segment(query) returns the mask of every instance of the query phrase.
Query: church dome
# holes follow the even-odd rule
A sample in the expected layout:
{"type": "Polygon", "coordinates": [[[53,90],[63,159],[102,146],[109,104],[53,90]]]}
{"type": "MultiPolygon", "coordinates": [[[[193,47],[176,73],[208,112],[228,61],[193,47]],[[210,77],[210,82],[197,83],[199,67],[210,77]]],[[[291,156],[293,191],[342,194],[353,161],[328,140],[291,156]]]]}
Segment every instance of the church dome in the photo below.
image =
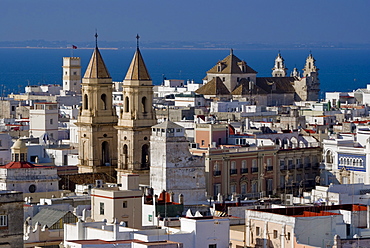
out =
{"type": "Polygon", "coordinates": [[[26,143],[23,141],[25,140],[19,139],[13,144],[14,145],[10,148],[13,149],[18,149],[27,148],[26,143]]]}

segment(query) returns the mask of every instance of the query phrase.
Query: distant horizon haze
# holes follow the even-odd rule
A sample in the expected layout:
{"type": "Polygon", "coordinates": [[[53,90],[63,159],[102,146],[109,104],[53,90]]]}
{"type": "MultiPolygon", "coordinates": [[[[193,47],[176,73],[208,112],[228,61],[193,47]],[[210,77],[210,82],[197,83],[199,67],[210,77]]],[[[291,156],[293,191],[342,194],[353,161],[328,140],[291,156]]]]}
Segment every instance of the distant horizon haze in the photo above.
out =
{"type": "Polygon", "coordinates": [[[183,1],[163,0],[159,1],[141,0],[130,1],[114,0],[107,1],[99,0],[82,0],[78,1],[70,0],[59,1],[41,0],[1,0],[0,5],[0,21],[4,24],[0,26],[0,41],[46,40],[50,41],[67,40],[73,42],[85,42],[94,39],[95,29],[99,35],[99,40],[110,41],[131,41],[139,33],[143,41],[154,42],[162,41],[227,42],[243,41],[254,43],[304,43],[317,42],[356,43],[361,44],[370,42],[370,30],[367,26],[370,21],[370,16],[367,12],[370,8],[370,1],[366,0],[347,1],[341,0],[313,0],[309,1],[269,0],[260,1],[244,0],[223,1],[219,0],[205,0],[199,1],[193,0],[183,1]]]}

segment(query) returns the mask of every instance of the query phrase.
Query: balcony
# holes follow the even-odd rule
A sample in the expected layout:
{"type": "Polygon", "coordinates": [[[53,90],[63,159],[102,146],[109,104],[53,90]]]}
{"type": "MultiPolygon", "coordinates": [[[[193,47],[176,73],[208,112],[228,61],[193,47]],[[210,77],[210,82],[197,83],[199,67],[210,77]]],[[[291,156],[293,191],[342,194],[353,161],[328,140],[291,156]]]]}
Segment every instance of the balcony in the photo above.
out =
{"type": "Polygon", "coordinates": [[[302,169],[303,168],[303,164],[298,164],[297,167],[298,169],[302,169]]]}
{"type": "Polygon", "coordinates": [[[221,175],[221,171],[213,171],[213,175],[216,176],[220,176],[221,175]]]}
{"type": "Polygon", "coordinates": [[[237,174],[237,169],[230,169],[230,174],[233,175],[237,174]]]}
{"type": "Polygon", "coordinates": [[[267,166],[266,169],[268,171],[273,171],[273,166],[267,166]]]}
{"type": "Polygon", "coordinates": [[[280,165],[280,170],[287,170],[287,166],[285,165],[280,165]]]}
{"type": "Polygon", "coordinates": [[[294,170],[295,168],[295,164],[291,164],[289,165],[288,166],[289,171],[290,170],[294,170]]]}
{"type": "Polygon", "coordinates": [[[248,168],[241,168],[240,171],[241,174],[245,174],[248,173],[248,168]]]}
{"type": "Polygon", "coordinates": [[[310,169],[311,167],[311,163],[306,163],[304,166],[305,169],[310,169]]]}
{"type": "Polygon", "coordinates": [[[256,167],[252,167],[251,170],[252,173],[254,173],[258,172],[258,168],[256,167]]]}

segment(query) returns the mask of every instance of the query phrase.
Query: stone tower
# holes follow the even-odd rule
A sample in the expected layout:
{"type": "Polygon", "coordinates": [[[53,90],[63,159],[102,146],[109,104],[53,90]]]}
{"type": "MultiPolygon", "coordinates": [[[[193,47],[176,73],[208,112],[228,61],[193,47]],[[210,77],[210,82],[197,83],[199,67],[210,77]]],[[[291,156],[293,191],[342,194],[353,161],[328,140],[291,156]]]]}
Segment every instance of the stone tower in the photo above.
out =
{"type": "Polygon", "coordinates": [[[206,191],[205,172],[204,161],[202,157],[197,157],[190,154],[189,149],[189,143],[184,136],[184,128],[170,121],[166,121],[152,127],[152,134],[150,142],[151,148],[150,186],[154,189],[154,194],[159,195],[163,190],[174,193],[175,198],[176,200],[181,193],[184,197],[185,205],[200,203],[206,200],[206,191]]]}
{"type": "MultiPolygon", "coordinates": [[[[148,72],[140,51],[138,45],[123,83],[123,106],[120,111],[118,123],[116,127],[118,131],[118,173],[117,175],[118,179],[122,178],[122,175],[128,173],[135,173],[140,175],[140,183],[149,184],[150,149],[150,145],[149,141],[151,132],[151,127],[157,123],[152,105],[153,99],[153,88],[152,81],[148,72]]],[[[140,38],[137,35],[137,40],[140,38]]]]}
{"type": "Polygon", "coordinates": [[[96,45],[82,82],[82,104],[76,125],[78,126],[79,136],[79,173],[90,172],[106,172],[110,174],[114,174],[117,163],[117,131],[114,127],[117,123],[116,111],[112,105],[112,79],[107,69],[97,46],[96,45]]]}
{"type": "Polygon", "coordinates": [[[286,77],[286,73],[287,69],[285,66],[284,60],[279,52],[275,60],[275,64],[273,68],[272,69],[272,76],[275,77],[286,77]]]}
{"type": "Polygon", "coordinates": [[[63,57],[63,91],[66,92],[73,92],[77,94],[81,94],[81,69],[80,58],[78,57],[63,57]]]}
{"type": "Polygon", "coordinates": [[[300,80],[295,81],[293,86],[295,89],[296,93],[295,100],[298,101],[317,101],[319,97],[320,85],[318,74],[319,69],[317,68],[315,64],[316,60],[314,58],[311,53],[310,53],[306,60],[305,67],[304,65],[302,78],[298,79],[300,80]]]}

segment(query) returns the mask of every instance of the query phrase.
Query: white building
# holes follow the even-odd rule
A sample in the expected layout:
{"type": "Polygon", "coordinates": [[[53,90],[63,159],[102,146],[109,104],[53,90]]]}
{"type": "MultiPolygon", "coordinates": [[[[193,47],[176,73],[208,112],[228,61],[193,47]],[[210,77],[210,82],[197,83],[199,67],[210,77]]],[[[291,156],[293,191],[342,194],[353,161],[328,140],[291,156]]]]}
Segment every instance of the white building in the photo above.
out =
{"type": "Polygon", "coordinates": [[[81,65],[80,58],[78,57],[63,57],[63,91],[66,92],[72,92],[77,94],[81,94],[81,65]]]}
{"type": "Polygon", "coordinates": [[[58,184],[59,178],[57,174],[57,170],[55,167],[34,165],[34,164],[27,162],[27,154],[28,150],[24,141],[20,139],[18,139],[11,148],[12,150],[12,162],[0,167],[0,190],[7,190],[20,191],[24,193],[30,193],[45,192],[58,191],[59,187],[58,184]]]}
{"type": "Polygon", "coordinates": [[[182,243],[184,245],[177,247],[190,248],[200,248],[229,247],[229,224],[230,222],[228,218],[206,217],[187,217],[185,218],[180,218],[180,228],[169,228],[142,230],[128,228],[115,222],[110,225],[107,221],[97,222],[80,222],[72,224],[65,224],[64,247],[82,247],[77,245],[85,242],[81,241],[88,240],[91,242],[96,242],[94,247],[110,247],[109,242],[115,241],[116,245],[121,245],[124,241],[128,242],[127,246],[115,246],[118,247],[137,247],[135,246],[129,246],[133,239],[144,242],[169,241],[182,243]],[[105,241],[104,243],[100,241],[105,241]]]}
{"type": "Polygon", "coordinates": [[[10,150],[12,143],[11,136],[6,132],[2,132],[4,133],[0,133],[0,165],[3,165],[9,163],[11,160],[11,154],[10,150]]]}
{"type": "Polygon", "coordinates": [[[139,188],[139,175],[133,174],[123,174],[121,180],[122,186],[118,187],[101,187],[104,185],[101,185],[97,188],[92,189],[91,193],[92,211],[92,217],[94,221],[110,220],[117,219],[118,222],[124,222],[126,226],[134,228],[142,228],[142,222],[141,216],[142,210],[142,192],[139,188]]]}
{"type": "Polygon", "coordinates": [[[356,183],[361,183],[370,184],[370,173],[369,175],[370,167],[370,128],[363,126],[357,126],[356,137],[352,134],[343,134],[339,135],[335,138],[327,139],[323,140],[323,157],[324,155],[323,171],[321,177],[321,184],[326,185],[333,183],[349,184],[356,183]]]}
{"type": "Polygon", "coordinates": [[[164,80],[164,81],[163,85],[153,87],[154,95],[156,97],[165,97],[172,94],[186,93],[189,94],[195,91],[203,85],[201,84],[195,83],[193,80],[191,81],[188,80],[186,84],[185,84],[184,80],[181,80],[172,79],[168,80],[164,80]]]}
{"type": "Polygon", "coordinates": [[[30,134],[34,137],[42,137],[46,140],[56,140],[58,137],[58,103],[40,102],[42,103],[35,103],[33,107],[30,110],[30,134]]]}
{"type": "Polygon", "coordinates": [[[169,121],[166,121],[152,127],[152,134],[150,138],[150,153],[151,157],[150,176],[150,182],[151,186],[154,190],[154,194],[158,195],[164,190],[168,192],[173,192],[176,198],[181,194],[185,197],[184,198],[185,205],[203,202],[206,200],[206,193],[205,170],[203,158],[191,155],[189,151],[189,143],[184,136],[185,132],[183,127],[169,121]]]}

